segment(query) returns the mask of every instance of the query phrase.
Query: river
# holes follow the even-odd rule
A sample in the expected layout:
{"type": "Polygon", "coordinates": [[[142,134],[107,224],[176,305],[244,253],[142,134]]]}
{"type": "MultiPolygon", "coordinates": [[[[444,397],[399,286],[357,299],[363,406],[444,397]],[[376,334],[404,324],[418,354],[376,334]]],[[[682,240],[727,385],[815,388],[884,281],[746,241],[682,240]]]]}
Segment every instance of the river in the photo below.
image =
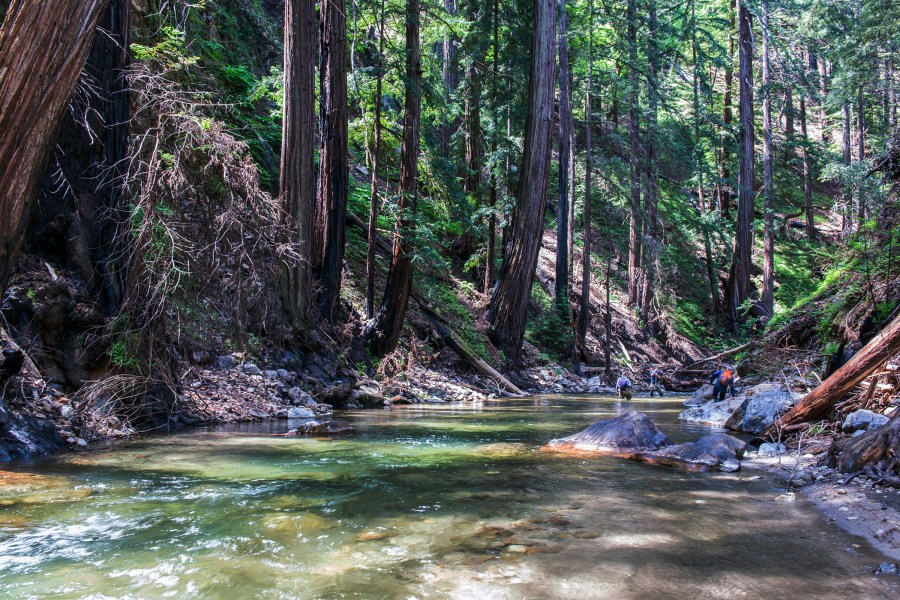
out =
{"type": "Polygon", "coordinates": [[[590,459],[540,452],[537,446],[631,407],[646,411],[676,442],[692,440],[710,429],[677,422],[681,398],[621,402],[599,397],[547,396],[470,404],[424,405],[343,414],[358,430],[350,437],[330,439],[286,439],[269,435],[287,430],[286,422],[198,429],[146,438],[108,448],[15,464],[0,472],[0,598],[355,598],[366,599],[461,598],[683,599],[702,598],[900,598],[900,584],[871,574],[883,557],[868,544],[831,524],[801,495],[795,503],[774,502],[784,484],[753,474],[691,474],[609,458],[590,459]]]}

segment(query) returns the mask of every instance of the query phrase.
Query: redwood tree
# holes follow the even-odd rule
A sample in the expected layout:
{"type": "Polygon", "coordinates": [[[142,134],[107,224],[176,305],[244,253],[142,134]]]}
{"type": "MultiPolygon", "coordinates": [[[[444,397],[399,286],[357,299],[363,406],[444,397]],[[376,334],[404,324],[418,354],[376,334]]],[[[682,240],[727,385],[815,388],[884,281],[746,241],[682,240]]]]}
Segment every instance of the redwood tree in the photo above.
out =
{"type": "Polygon", "coordinates": [[[569,262],[568,254],[569,210],[568,205],[570,180],[569,171],[571,108],[566,22],[567,20],[565,0],[559,0],[558,32],[559,54],[559,68],[558,72],[559,88],[559,123],[560,127],[559,148],[557,223],[557,244],[555,282],[556,303],[560,313],[566,315],[567,322],[569,310],[568,302],[569,278],[568,274],[569,262]]]}
{"type": "Polygon", "coordinates": [[[490,338],[510,359],[517,360],[521,355],[528,303],[542,239],[543,217],[546,207],[549,180],[555,79],[555,0],[534,0],[532,53],[527,114],[520,182],[510,230],[510,234],[498,283],[493,291],[487,313],[490,338]]]}
{"type": "Polygon", "coordinates": [[[370,183],[371,187],[370,208],[368,223],[368,242],[366,265],[366,296],[365,313],[366,319],[374,318],[374,308],[375,286],[377,220],[380,210],[379,185],[379,172],[381,161],[382,142],[381,111],[383,78],[385,62],[383,58],[385,39],[384,25],[385,15],[385,0],[381,0],[378,34],[379,38],[374,105],[374,135],[372,169],[370,183]]]}
{"type": "Polygon", "coordinates": [[[629,100],[630,108],[629,117],[630,147],[629,159],[630,181],[630,200],[628,274],[628,306],[634,306],[640,302],[641,222],[640,212],[641,196],[639,114],[638,92],[637,47],[636,0],[628,0],[626,12],[629,71],[629,100]]]}
{"type": "Polygon", "coordinates": [[[50,11],[46,3],[36,0],[11,0],[0,30],[0,129],[3,133],[0,143],[0,298],[4,292],[22,241],[35,200],[52,154],[62,118],[86,60],[98,21],[106,4],[106,0],[58,0],[50,11]]]}
{"type": "Polygon", "coordinates": [[[420,113],[421,109],[421,82],[422,74],[419,35],[419,0],[407,0],[406,33],[406,76],[405,109],[400,163],[399,184],[398,219],[390,270],[383,300],[379,312],[366,331],[366,337],[373,352],[381,357],[396,348],[401,333],[412,285],[412,261],[414,250],[415,216],[417,205],[417,193],[420,113]]]}
{"type": "Polygon", "coordinates": [[[312,244],[312,220],[315,192],[314,165],[314,139],[315,31],[316,17],[314,0],[288,0],[285,5],[284,50],[284,91],[280,180],[280,191],[285,214],[290,219],[292,243],[298,247],[300,261],[288,267],[286,307],[295,325],[302,325],[309,322],[312,282],[310,259],[312,244]]]}
{"type": "Polygon", "coordinates": [[[330,319],[340,291],[345,241],[345,222],[349,189],[348,170],[348,110],[345,1],[341,0],[330,0],[323,5],[322,13],[321,62],[320,84],[321,88],[321,136],[319,189],[314,228],[314,268],[318,276],[321,288],[318,304],[323,317],[330,319]]]}
{"type": "Polygon", "coordinates": [[[762,306],[770,319],[774,314],[774,263],[775,241],[774,216],[774,189],[772,145],[771,84],[770,43],[768,0],[762,0],[761,8],[762,50],[763,102],[763,127],[764,199],[764,249],[762,306]]]}
{"type": "MultiPolygon", "coordinates": [[[[588,6],[588,28],[589,32],[588,55],[588,76],[586,84],[585,105],[585,186],[584,209],[584,225],[582,259],[582,277],[581,300],[576,333],[576,346],[581,353],[583,358],[588,359],[586,341],[590,311],[591,233],[591,218],[590,203],[592,188],[592,154],[591,139],[592,113],[591,94],[593,83],[593,0],[589,0],[588,6]]],[[[607,319],[610,319],[609,306],[609,293],[608,280],[609,270],[607,267],[607,319]]],[[[608,334],[605,347],[606,364],[609,365],[608,351],[611,340],[608,334]]]]}

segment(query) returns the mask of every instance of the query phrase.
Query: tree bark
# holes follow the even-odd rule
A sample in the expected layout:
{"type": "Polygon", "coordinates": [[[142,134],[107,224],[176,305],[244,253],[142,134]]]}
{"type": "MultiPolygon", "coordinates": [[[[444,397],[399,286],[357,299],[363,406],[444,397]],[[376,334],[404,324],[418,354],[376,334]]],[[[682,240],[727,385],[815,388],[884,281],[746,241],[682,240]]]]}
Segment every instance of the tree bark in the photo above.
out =
{"type": "Polygon", "coordinates": [[[736,0],[731,0],[729,10],[728,55],[725,62],[723,106],[723,127],[724,131],[722,135],[720,180],[718,185],[719,197],[719,209],[725,218],[729,218],[730,206],[730,196],[727,188],[731,175],[730,167],[731,145],[732,141],[731,128],[733,122],[732,99],[733,75],[733,59],[735,50],[736,8],[736,0]]]}
{"type": "Polygon", "coordinates": [[[858,160],[861,161],[865,160],[865,144],[866,132],[865,109],[865,102],[863,86],[859,85],[857,92],[857,122],[858,136],[857,140],[858,144],[858,160]]]}
{"type": "MultiPolygon", "coordinates": [[[[495,173],[491,169],[490,180],[490,203],[491,209],[488,221],[488,226],[486,250],[486,262],[484,288],[485,294],[490,293],[495,280],[496,230],[497,226],[496,214],[498,195],[498,182],[495,173]]],[[[492,70],[491,93],[491,113],[494,119],[498,119],[498,107],[499,53],[499,0],[493,0],[492,21],[492,70]]],[[[496,157],[498,150],[497,135],[495,131],[492,137],[492,155],[496,157]]]]}
{"type": "Polygon", "coordinates": [[[629,239],[628,272],[628,293],[627,302],[629,306],[637,306],[639,302],[641,267],[641,206],[640,149],[637,56],[637,29],[635,4],[637,0],[628,0],[626,12],[629,68],[629,117],[630,147],[629,160],[630,182],[629,239]]]}
{"type": "Polygon", "coordinates": [[[822,100],[819,106],[819,114],[821,137],[821,141],[826,144],[830,142],[827,126],[828,126],[827,101],[826,103],[828,92],[828,63],[824,57],[820,57],[818,63],[819,84],[822,100]]]}
{"type": "MultiPolygon", "coordinates": [[[[452,99],[452,95],[456,90],[458,86],[457,57],[457,41],[453,33],[449,31],[443,36],[442,51],[442,79],[444,86],[444,100],[446,107],[450,106],[452,99]]],[[[440,139],[444,157],[450,158],[450,146],[453,135],[458,127],[458,122],[449,122],[440,126],[440,139]]],[[[456,0],[444,0],[444,7],[448,15],[452,16],[456,14],[457,7],[456,0]]]]}
{"type": "Polygon", "coordinates": [[[771,112],[771,74],[770,51],[769,14],[768,0],[762,0],[761,5],[762,52],[763,102],[763,121],[764,205],[764,244],[762,306],[770,319],[774,314],[774,292],[775,270],[774,264],[775,244],[774,209],[773,149],[772,119],[771,112]]]}
{"type": "Polygon", "coordinates": [[[321,315],[330,320],[340,292],[345,244],[344,226],[349,189],[348,170],[348,112],[345,2],[341,0],[331,0],[325,4],[322,11],[321,68],[320,83],[322,87],[321,108],[321,139],[319,185],[319,195],[315,217],[314,248],[314,268],[318,276],[321,288],[318,304],[321,315]]]}
{"type": "Polygon", "coordinates": [[[374,127],[373,160],[370,184],[371,188],[370,207],[367,230],[369,242],[367,247],[366,270],[366,296],[365,315],[367,320],[374,318],[375,277],[376,271],[376,250],[374,242],[376,238],[378,216],[380,212],[379,173],[381,162],[382,131],[381,120],[382,89],[385,64],[383,56],[384,52],[385,36],[384,24],[385,16],[385,0],[381,0],[378,28],[379,43],[378,48],[376,83],[374,103],[374,127]]]}
{"type": "MultiPolygon", "coordinates": [[[[823,416],[852,389],[867,377],[877,368],[900,351],[900,315],[897,315],[888,325],[845,364],[780,418],[778,423],[781,428],[819,418],[823,416]]],[[[776,432],[777,428],[774,424],[768,433],[776,432]]]]}
{"type": "MultiPolygon", "coordinates": [[[[480,197],[480,187],[482,174],[481,161],[481,115],[480,106],[481,84],[481,73],[484,57],[481,33],[477,28],[478,18],[476,0],[468,0],[468,9],[470,21],[470,34],[465,41],[470,55],[466,61],[465,74],[465,98],[464,102],[465,140],[465,156],[466,170],[464,180],[464,190],[473,206],[478,207],[482,205],[480,197]]],[[[467,259],[472,252],[471,233],[467,230],[463,235],[464,242],[464,255],[467,259]]]]}
{"type": "Polygon", "coordinates": [[[287,268],[287,289],[286,308],[296,327],[301,327],[311,322],[312,275],[310,261],[312,250],[312,220],[315,203],[314,153],[315,83],[315,37],[316,17],[314,0],[290,0],[285,3],[284,51],[284,91],[280,180],[280,192],[285,213],[291,221],[292,242],[298,246],[300,260],[287,268]]]}
{"type": "Polygon", "coordinates": [[[736,233],[734,243],[733,261],[728,279],[728,309],[732,327],[736,329],[737,325],[744,317],[740,314],[740,307],[750,295],[750,280],[752,264],[754,201],[754,150],[755,138],[753,100],[753,73],[752,62],[753,52],[751,28],[751,14],[747,6],[741,1],[738,19],[740,114],[741,129],[740,133],[741,147],[738,184],[739,188],[739,196],[736,233]]]}
{"type": "MultiPolygon", "coordinates": [[[[584,225],[582,259],[582,278],[581,299],[577,325],[576,345],[585,360],[589,359],[586,343],[588,324],[590,317],[591,248],[591,215],[592,175],[592,143],[591,139],[592,113],[593,61],[593,0],[589,0],[588,17],[589,21],[588,70],[585,98],[585,186],[584,209],[584,225]]],[[[608,338],[607,345],[611,342],[608,338]]]]}
{"type": "Polygon", "coordinates": [[[422,73],[419,34],[419,0],[407,0],[406,33],[406,83],[404,124],[400,163],[399,184],[398,218],[390,270],[383,300],[380,309],[371,326],[367,328],[366,335],[370,347],[375,354],[382,356],[394,350],[398,344],[408,304],[412,283],[412,260],[414,251],[415,217],[417,206],[417,193],[420,113],[421,109],[421,81],[422,73]]]}
{"type": "Polygon", "coordinates": [[[568,323],[569,316],[569,301],[568,297],[569,283],[568,232],[569,202],[569,167],[571,106],[569,83],[566,0],[559,0],[558,32],[559,58],[558,80],[559,84],[559,122],[560,126],[559,149],[557,224],[557,238],[555,283],[556,303],[558,309],[568,323]]]}
{"type": "MultiPolygon", "coordinates": [[[[657,272],[656,266],[658,243],[658,202],[659,184],[658,179],[659,171],[655,140],[656,132],[658,126],[657,119],[659,97],[657,89],[658,84],[657,77],[659,66],[659,52],[657,44],[657,13],[656,0],[647,0],[648,10],[648,59],[647,94],[648,100],[646,146],[647,186],[644,198],[644,210],[646,221],[643,250],[644,274],[641,307],[641,315],[643,321],[652,332],[655,328],[650,314],[657,272]]],[[[702,186],[700,192],[702,199],[702,186]]]]}
{"type": "Polygon", "coordinates": [[[811,240],[816,239],[816,232],[814,219],[811,172],[811,164],[809,148],[810,141],[808,136],[807,127],[807,114],[805,98],[801,97],[800,102],[800,110],[801,132],[803,139],[803,170],[804,192],[804,210],[806,217],[806,231],[807,237],[811,240]]]}
{"type": "Polygon", "coordinates": [[[44,177],[64,113],[90,50],[95,30],[106,4],[105,0],[59,0],[49,12],[46,3],[35,0],[11,0],[0,30],[0,130],[3,134],[0,144],[0,299],[4,293],[22,241],[40,185],[44,177]]]}
{"type": "Polygon", "coordinates": [[[521,356],[527,308],[542,239],[543,217],[546,207],[550,166],[552,118],[554,101],[555,63],[555,2],[551,0],[535,0],[530,82],[521,176],[511,227],[511,233],[497,285],[494,289],[487,313],[491,340],[513,360],[518,360],[521,356]]]}
{"type": "Polygon", "coordinates": [[[850,121],[851,121],[849,105],[845,101],[842,105],[842,158],[845,166],[849,166],[851,163],[851,144],[850,121]]]}

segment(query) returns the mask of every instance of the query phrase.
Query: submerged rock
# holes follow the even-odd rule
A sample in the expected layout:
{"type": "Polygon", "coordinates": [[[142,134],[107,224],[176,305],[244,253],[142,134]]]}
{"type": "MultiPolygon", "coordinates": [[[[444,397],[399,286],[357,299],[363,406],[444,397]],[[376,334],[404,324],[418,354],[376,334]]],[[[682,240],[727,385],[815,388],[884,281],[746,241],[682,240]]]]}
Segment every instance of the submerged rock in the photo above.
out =
{"type": "Polygon", "coordinates": [[[670,439],[658,429],[646,414],[636,411],[630,411],[619,416],[594,423],[586,429],[571,436],[550,441],[547,446],[559,450],[569,448],[574,450],[604,452],[619,452],[631,450],[648,449],[654,450],[671,443],[670,439]]]}
{"type": "Polygon", "coordinates": [[[313,420],[302,424],[294,430],[293,430],[284,435],[287,437],[294,437],[306,435],[325,435],[348,434],[354,431],[353,427],[349,422],[338,420],[331,420],[327,421],[317,420],[313,420]]]}

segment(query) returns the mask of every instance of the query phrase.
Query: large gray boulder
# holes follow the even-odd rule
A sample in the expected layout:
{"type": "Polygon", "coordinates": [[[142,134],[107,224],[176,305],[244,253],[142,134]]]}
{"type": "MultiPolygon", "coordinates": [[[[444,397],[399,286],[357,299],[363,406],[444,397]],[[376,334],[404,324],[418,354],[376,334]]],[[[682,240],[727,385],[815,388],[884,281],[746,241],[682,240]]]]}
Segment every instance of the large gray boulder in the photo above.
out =
{"type": "Polygon", "coordinates": [[[858,431],[863,431],[876,428],[881,426],[888,422],[889,418],[885,415],[879,414],[869,410],[862,409],[850,413],[845,419],[842,425],[842,431],[846,433],[852,433],[858,431]]]}
{"type": "Polygon", "coordinates": [[[330,435],[347,434],[352,433],[354,429],[350,423],[342,420],[330,420],[326,421],[320,420],[315,420],[303,423],[298,427],[283,435],[286,437],[297,437],[307,435],[330,435]]]}
{"type": "Polygon", "coordinates": [[[548,443],[548,447],[555,450],[571,450],[607,453],[619,453],[640,450],[655,450],[663,446],[671,444],[671,440],[662,432],[655,425],[646,414],[636,411],[631,411],[621,415],[594,423],[586,429],[568,437],[552,440],[548,443]]]}
{"type": "MultiPolygon", "coordinates": [[[[801,396],[779,384],[766,383],[741,389],[735,398],[727,396],[723,402],[707,401],[690,407],[679,415],[680,420],[714,426],[719,426],[738,431],[759,435],[766,431],[778,417],[794,406],[801,396]]],[[[704,390],[707,386],[703,386],[689,401],[700,401],[705,394],[704,390]]]]}
{"type": "Polygon", "coordinates": [[[745,399],[742,395],[732,399],[729,394],[723,402],[709,401],[699,406],[691,407],[684,411],[679,416],[679,420],[706,425],[724,427],[730,419],[742,417],[745,399]]]}
{"type": "Polygon", "coordinates": [[[704,436],[695,442],[670,446],[650,454],[649,458],[655,457],[677,461],[683,461],[683,466],[673,462],[673,466],[680,466],[693,471],[706,471],[719,470],[729,472],[739,471],[740,467],[739,461],[743,456],[746,446],[745,442],[725,433],[713,433],[704,436]]]}

